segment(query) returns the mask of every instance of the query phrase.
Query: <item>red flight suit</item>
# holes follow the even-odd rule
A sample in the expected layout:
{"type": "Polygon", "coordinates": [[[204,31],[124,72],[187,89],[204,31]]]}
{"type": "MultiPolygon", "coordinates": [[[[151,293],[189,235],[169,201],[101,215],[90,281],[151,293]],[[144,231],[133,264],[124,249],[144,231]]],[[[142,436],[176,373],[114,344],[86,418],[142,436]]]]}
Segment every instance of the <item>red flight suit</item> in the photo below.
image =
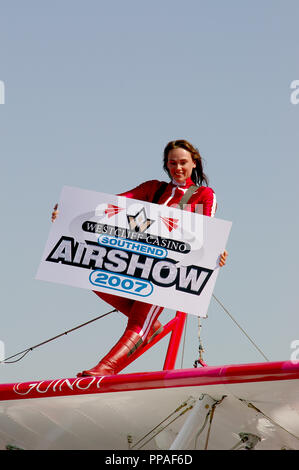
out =
{"type": "MultiPolygon", "coordinates": [[[[162,327],[158,319],[164,308],[135,300],[95,291],[97,295],[128,317],[128,321],[126,329],[123,335],[117,343],[105,357],[92,369],[83,372],[77,375],[80,376],[111,375],[117,373],[125,367],[130,360],[130,356],[143,344],[147,343],[153,335],[160,331],[162,327]]],[[[198,212],[204,215],[213,217],[217,208],[215,192],[209,187],[201,186],[193,193],[188,202],[186,209],[192,212],[198,212]]],[[[189,187],[194,186],[194,182],[189,177],[183,186],[172,182],[168,183],[159,198],[157,202],[159,204],[176,207],[189,187]]],[[[122,196],[139,200],[144,201],[152,202],[158,191],[165,187],[165,183],[156,180],[152,180],[143,183],[131,190],[120,194],[122,196]]]]}

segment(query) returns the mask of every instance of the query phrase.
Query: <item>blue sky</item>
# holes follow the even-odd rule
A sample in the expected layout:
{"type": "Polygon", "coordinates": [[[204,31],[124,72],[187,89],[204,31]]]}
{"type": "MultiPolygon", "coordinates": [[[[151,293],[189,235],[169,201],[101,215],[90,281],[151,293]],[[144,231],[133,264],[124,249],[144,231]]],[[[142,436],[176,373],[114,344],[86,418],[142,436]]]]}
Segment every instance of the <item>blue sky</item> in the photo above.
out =
{"type": "MultiPolygon", "coordinates": [[[[0,80],[5,84],[5,104],[0,105],[1,193],[2,204],[1,339],[7,357],[107,311],[109,307],[88,291],[34,280],[50,227],[50,214],[63,185],[111,193],[123,192],[148,179],[167,179],[161,164],[163,148],[170,139],[186,138],[199,148],[205,161],[205,168],[218,200],[217,217],[234,222],[228,244],[229,261],[218,277],[215,293],[271,361],[288,360],[292,352],[291,343],[299,338],[297,271],[298,259],[298,134],[299,106],[291,103],[291,82],[299,79],[298,2],[269,0],[257,1],[132,1],[45,1],[1,2],[0,33],[0,80]]],[[[122,333],[126,320],[121,314],[115,314],[28,354],[20,363],[0,366],[1,383],[73,376],[80,370],[94,365],[122,333]]],[[[205,350],[204,359],[210,365],[256,362],[265,360],[213,299],[201,332],[205,350]]],[[[197,319],[189,315],[183,367],[191,367],[197,356],[197,319]]],[[[162,367],[166,341],[127,370],[158,370],[162,367]]],[[[162,318],[165,322],[173,313],[166,311],[162,318]]]]}

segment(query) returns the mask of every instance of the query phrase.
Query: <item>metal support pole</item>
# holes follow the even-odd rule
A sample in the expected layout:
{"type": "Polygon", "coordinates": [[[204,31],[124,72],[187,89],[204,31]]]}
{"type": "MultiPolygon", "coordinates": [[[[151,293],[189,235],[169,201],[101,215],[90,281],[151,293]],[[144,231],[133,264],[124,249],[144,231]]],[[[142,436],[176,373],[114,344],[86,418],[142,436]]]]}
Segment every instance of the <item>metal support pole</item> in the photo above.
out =
{"type": "Polygon", "coordinates": [[[175,318],[176,322],[175,326],[172,331],[164,364],[163,370],[171,370],[175,368],[175,365],[179,348],[182,335],[186,319],[186,313],[177,311],[175,318]]]}
{"type": "Polygon", "coordinates": [[[184,423],[181,429],[177,435],[170,448],[170,450],[177,450],[194,449],[195,445],[196,437],[198,432],[205,424],[205,420],[209,411],[211,410],[212,406],[216,401],[213,398],[206,394],[203,394],[197,401],[194,407],[189,414],[184,423]]]}

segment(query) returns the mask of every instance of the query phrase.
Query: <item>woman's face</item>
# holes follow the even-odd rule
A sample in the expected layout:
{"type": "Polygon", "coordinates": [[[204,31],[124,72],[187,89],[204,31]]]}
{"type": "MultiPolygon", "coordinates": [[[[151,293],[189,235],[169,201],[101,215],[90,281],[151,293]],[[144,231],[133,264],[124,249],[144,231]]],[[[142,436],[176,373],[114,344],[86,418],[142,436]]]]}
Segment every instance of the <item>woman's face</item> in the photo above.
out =
{"type": "Polygon", "coordinates": [[[192,171],[196,166],[196,164],[193,160],[190,152],[182,148],[177,148],[169,151],[168,156],[167,167],[169,171],[171,178],[179,184],[184,184],[189,177],[191,177],[192,171]]]}

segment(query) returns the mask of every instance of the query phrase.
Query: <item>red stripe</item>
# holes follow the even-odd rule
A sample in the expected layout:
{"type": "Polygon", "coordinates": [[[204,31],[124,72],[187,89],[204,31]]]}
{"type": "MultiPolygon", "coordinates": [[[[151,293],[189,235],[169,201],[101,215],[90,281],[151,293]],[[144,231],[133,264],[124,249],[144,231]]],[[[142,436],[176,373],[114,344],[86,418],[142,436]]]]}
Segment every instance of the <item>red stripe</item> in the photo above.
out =
{"type": "Polygon", "coordinates": [[[123,374],[112,376],[60,379],[11,384],[0,384],[0,401],[9,400],[63,396],[117,392],[123,391],[181,387],[253,382],[257,382],[285,380],[299,380],[299,365],[289,361],[280,362],[219,366],[221,367],[205,367],[197,369],[172,370],[166,371],[136,373],[132,374],[123,374]]]}

